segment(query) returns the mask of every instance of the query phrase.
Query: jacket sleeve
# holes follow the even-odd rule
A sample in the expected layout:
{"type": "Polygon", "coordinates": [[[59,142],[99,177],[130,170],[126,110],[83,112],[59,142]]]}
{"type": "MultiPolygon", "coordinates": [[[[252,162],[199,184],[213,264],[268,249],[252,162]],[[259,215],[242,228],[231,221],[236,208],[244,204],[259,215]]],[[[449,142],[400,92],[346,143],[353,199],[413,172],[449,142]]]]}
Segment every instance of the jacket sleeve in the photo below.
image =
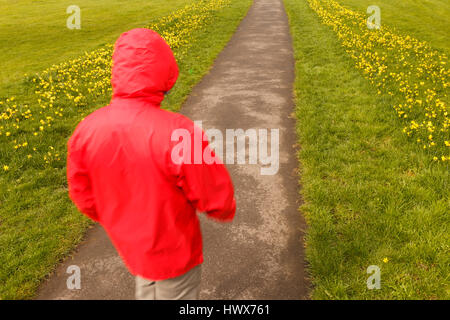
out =
{"type": "Polygon", "coordinates": [[[179,173],[177,185],[182,188],[184,193],[187,198],[195,207],[200,212],[205,212],[208,217],[224,222],[228,222],[233,220],[236,209],[236,202],[234,196],[234,190],[232,182],[226,167],[210,148],[206,135],[198,127],[193,128],[202,137],[200,145],[196,151],[194,136],[192,134],[191,147],[191,154],[190,161],[183,161],[179,169],[179,173]],[[208,163],[201,157],[201,163],[195,162],[195,152],[202,151],[201,156],[208,153],[214,161],[208,161],[208,163]]]}
{"type": "Polygon", "coordinates": [[[78,134],[75,132],[68,143],[67,172],[68,185],[70,198],[81,212],[93,220],[98,221],[98,215],[96,209],[93,192],[87,169],[83,163],[83,153],[81,148],[77,144],[79,143],[78,134]]]}

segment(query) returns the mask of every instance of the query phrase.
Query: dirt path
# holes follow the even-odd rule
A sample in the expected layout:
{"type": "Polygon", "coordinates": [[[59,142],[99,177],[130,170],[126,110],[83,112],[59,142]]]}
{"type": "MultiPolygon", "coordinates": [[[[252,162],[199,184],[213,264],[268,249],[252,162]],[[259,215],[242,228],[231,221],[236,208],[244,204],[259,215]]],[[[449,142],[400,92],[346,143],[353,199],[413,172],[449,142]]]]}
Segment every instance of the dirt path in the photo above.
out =
{"type": "MultiPolygon", "coordinates": [[[[294,61],[287,19],[281,0],[255,0],[254,4],[227,46],[217,59],[211,71],[193,91],[190,97],[183,106],[182,113],[194,120],[202,120],[204,129],[215,128],[224,133],[226,129],[279,129],[280,149],[280,168],[276,175],[260,175],[260,165],[228,165],[235,186],[238,209],[235,220],[232,224],[224,225],[217,224],[202,217],[202,228],[204,236],[205,260],[203,268],[201,299],[303,299],[307,297],[302,240],[304,223],[298,211],[298,192],[295,149],[295,122],[291,115],[294,110],[292,91],[294,79],[294,61]]],[[[134,299],[134,278],[130,276],[101,228],[97,226],[90,230],[75,254],[60,266],[50,280],[43,285],[38,295],[39,299],[134,299]],[[82,290],[68,290],[66,284],[68,265],[79,265],[82,275],[82,290]]]]}

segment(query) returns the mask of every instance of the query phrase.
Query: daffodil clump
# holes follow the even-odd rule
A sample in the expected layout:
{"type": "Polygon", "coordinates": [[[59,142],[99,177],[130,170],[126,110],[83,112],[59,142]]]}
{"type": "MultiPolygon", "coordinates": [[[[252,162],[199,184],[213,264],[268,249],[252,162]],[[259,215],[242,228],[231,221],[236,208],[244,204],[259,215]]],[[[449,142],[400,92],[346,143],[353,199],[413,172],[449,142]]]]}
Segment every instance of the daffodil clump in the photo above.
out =
{"type": "Polygon", "coordinates": [[[215,0],[211,1],[201,1],[188,5],[168,16],[163,18],[147,27],[159,33],[166,41],[173,50],[177,59],[181,58],[187,51],[192,43],[192,39],[195,33],[193,32],[205,26],[213,16],[215,12],[222,9],[232,2],[229,0],[215,0]]]}
{"type": "MultiPolygon", "coordinates": [[[[64,144],[60,146],[60,152],[45,139],[45,133],[50,130],[56,121],[73,115],[74,111],[79,113],[81,118],[97,97],[111,95],[111,59],[114,47],[111,43],[101,48],[85,54],[75,59],[60,64],[54,65],[40,73],[27,77],[26,81],[28,85],[27,90],[32,90],[33,101],[25,103],[14,97],[0,100],[0,143],[4,145],[11,144],[11,152],[24,152],[17,156],[21,159],[36,161],[33,156],[36,152],[46,164],[61,160],[64,144]]],[[[196,31],[206,26],[214,17],[215,13],[231,3],[231,0],[200,0],[188,5],[166,17],[161,18],[148,26],[160,34],[168,43],[174,51],[176,57],[179,61],[187,52],[195,37],[196,31]]],[[[6,163],[0,163],[4,172],[11,170],[16,166],[6,163]]]]}
{"type": "Polygon", "coordinates": [[[408,35],[403,35],[391,28],[383,25],[379,28],[369,29],[367,25],[367,15],[347,9],[334,0],[308,0],[309,5],[318,15],[324,24],[332,27],[346,51],[355,62],[355,65],[373,85],[377,94],[387,94],[393,97],[395,102],[394,109],[403,122],[403,132],[421,147],[426,150],[434,161],[450,161],[450,135],[449,130],[450,122],[448,102],[449,78],[449,72],[446,54],[434,49],[427,43],[416,39],[408,35]]]}

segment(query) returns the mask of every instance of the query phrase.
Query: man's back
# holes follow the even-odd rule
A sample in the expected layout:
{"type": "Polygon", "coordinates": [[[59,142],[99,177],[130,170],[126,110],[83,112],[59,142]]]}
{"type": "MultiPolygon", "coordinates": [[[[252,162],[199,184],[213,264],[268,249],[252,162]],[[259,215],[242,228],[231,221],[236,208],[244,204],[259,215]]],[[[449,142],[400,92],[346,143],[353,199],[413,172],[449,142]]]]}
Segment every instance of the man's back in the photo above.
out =
{"type": "MultiPolygon", "coordinates": [[[[182,116],[159,108],[164,92],[169,90],[176,80],[177,70],[175,61],[168,46],[157,35],[146,29],[136,29],[121,36],[116,46],[112,81],[114,92],[111,104],[94,112],[79,124],[69,142],[68,175],[70,196],[82,212],[102,224],[132,273],[148,279],[159,280],[177,277],[203,262],[200,228],[196,210],[208,213],[212,217],[224,220],[232,219],[235,209],[232,183],[224,166],[219,161],[212,164],[195,164],[173,161],[171,152],[178,141],[172,141],[173,131],[181,129],[189,133],[191,139],[197,129],[190,120],[182,116]]],[[[208,147],[207,142],[202,144],[201,153],[208,147]]]]}

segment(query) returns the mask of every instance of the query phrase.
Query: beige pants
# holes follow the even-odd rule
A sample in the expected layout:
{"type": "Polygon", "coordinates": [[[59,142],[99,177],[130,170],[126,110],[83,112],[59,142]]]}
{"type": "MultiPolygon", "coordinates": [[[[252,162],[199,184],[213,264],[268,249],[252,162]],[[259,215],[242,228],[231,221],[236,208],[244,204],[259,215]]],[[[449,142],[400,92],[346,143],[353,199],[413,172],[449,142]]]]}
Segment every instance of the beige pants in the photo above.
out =
{"type": "Polygon", "coordinates": [[[166,280],[156,281],[148,280],[138,276],[136,278],[136,300],[196,300],[199,298],[201,275],[201,265],[198,265],[186,273],[178,277],[166,280]]]}

